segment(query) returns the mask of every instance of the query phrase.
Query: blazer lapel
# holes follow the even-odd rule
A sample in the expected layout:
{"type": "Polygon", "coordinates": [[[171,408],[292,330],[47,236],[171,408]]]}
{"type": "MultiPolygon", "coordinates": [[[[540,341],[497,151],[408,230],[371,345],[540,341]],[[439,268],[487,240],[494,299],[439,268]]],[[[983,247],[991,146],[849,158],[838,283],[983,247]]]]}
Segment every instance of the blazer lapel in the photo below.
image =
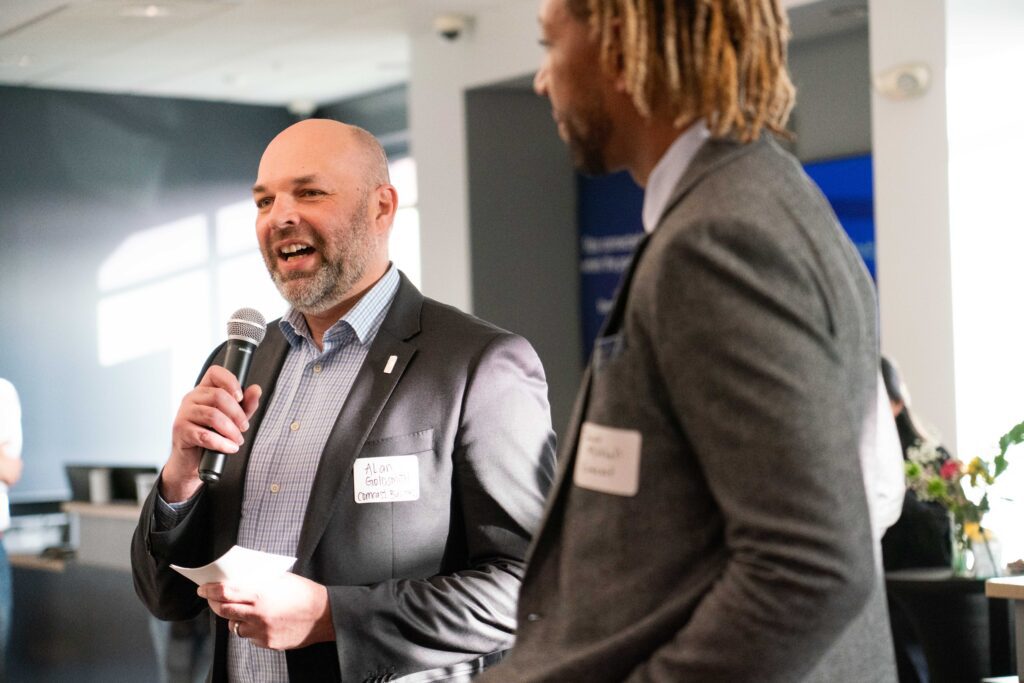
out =
{"type": "MultiPolygon", "coordinates": [[[[533,557],[544,544],[544,539],[556,532],[548,520],[558,518],[557,508],[563,504],[565,490],[571,480],[581,426],[586,417],[593,374],[596,370],[593,354],[584,374],[567,430],[559,448],[557,473],[552,493],[548,499],[543,516],[539,534],[532,545],[529,559],[531,567],[533,557]]],[[[753,145],[740,145],[731,141],[708,140],[700,149],[674,190],[662,216],[676,206],[700,180],[718,168],[750,150],[753,145]]],[[[640,260],[651,239],[649,233],[639,242],[628,267],[621,279],[615,294],[613,305],[598,334],[595,346],[603,339],[617,335],[622,328],[632,280],[640,260]]]]}
{"type": "MultiPolygon", "coordinates": [[[[585,419],[589,401],[592,377],[595,370],[593,356],[585,369],[565,435],[559,447],[557,462],[557,471],[552,491],[547,500],[542,518],[540,535],[536,538],[531,548],[530,558],[541,544],[542,538],[552,532],[551,525],[546,523],[549,517],[556,517],[555,509],[564,499],[563,493],[568,484],[574,464],[581,425],[585,419]]],[[[604,321],[597,336],[596,345],[601,339],[615,334],[621,327],[631,282],[637,265],[649,241],[650,235],[645,235],[638,244],[629,265],[623,275],[617,288],[612,307],[604,321]]]]}
{"type": "Polygon", "coordinates": [[[423,297],[402,273],[400,285],[386,317],[372,344],[325,445],[309,500],[298,544],[295,573],[302,575],[307,573],[312,556],[325,530],[336,505],[343,501],[339,491],[345,490],[352,476],[353,463],[416,350],[416,346],[406,341],[418,333],[423,297]]]}

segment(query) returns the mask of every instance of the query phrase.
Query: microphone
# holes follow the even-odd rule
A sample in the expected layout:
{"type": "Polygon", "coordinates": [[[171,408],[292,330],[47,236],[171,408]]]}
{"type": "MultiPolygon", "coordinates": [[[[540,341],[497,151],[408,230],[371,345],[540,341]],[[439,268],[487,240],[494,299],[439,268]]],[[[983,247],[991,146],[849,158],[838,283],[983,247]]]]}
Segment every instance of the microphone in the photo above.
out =
{"type": "MultiPolygon", "coordinates": [[[[244,387],[253,353],[266,334],[266,321],[261,313],[251,308],[242,308],[233,313],[227,323],[227,332],[228,338],[223,367],[235,375],[239,382],[244,387]]],[[[225,454],[204,449],[199,469],[200,478],[205,482],[212,484],[220,480],[226,458],[225,454]]]]}

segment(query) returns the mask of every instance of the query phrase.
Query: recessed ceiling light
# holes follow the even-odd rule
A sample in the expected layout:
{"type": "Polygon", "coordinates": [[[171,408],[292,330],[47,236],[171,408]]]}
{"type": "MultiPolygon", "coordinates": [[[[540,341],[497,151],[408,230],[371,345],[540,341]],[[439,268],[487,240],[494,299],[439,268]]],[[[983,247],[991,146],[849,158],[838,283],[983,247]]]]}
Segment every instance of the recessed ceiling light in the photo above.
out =
{"type": "Polygon", "coordinates": [[[159,18],[168,16],[170,13],[170,8],[162,5],[148,4],[150,5],[130,5],[121,9],[120,14],[125,17],[140,18],[159,18]]]}

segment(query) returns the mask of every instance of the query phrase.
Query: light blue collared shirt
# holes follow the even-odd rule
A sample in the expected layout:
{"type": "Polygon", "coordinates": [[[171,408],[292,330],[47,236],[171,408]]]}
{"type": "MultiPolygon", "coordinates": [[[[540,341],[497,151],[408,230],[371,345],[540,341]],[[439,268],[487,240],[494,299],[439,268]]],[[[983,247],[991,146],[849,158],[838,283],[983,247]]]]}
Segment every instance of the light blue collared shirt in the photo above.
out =
{"type": "Polygon", "coordinates": [[[649,234],[656,228],[671,198],[672,193],[700,148],[711,134],[702,118],[694,123],[676,139],[659,160],[649,176],[645,190],[642,213],[644,230],[649,234]]]}
{"type": "MultiPolygon", "coordinates": [[[[290,347],[254,442],[247,470],[237,544],[244,547],[294,557],[319,462],[327,439],[388,310],[399,285],[398,270],[392,265],[387,272],[359,301],[349,312],[324,333],[322,351],[315,345],[303,315],[291,308],[279,324],[290,347]]],[[[285,653],[259,648],[246,639],[228,635],[228,671],[230,683],[259,683],[267,681],[289,681],[285,653]]]]}

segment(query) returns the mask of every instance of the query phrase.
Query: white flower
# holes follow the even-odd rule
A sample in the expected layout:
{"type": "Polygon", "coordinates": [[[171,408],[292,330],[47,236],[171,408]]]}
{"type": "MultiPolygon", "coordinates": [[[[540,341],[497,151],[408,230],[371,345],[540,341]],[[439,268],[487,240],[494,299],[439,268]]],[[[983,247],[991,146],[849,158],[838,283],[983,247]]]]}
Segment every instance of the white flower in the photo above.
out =
{"type": "Polygon", "coordinates": [[[937,443],[929,441],[919,441],[907,448],[907,459],[923,467],[936,464],[943,460],[944,456],[937,443]]]}

